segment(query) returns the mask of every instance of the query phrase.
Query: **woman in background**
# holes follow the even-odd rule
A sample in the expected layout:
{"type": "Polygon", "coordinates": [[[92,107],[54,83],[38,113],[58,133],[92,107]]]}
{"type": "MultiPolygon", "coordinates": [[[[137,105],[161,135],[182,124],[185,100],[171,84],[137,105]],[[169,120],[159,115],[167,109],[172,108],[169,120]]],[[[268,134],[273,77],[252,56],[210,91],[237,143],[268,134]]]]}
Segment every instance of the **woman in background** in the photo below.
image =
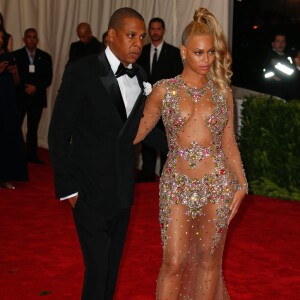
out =
{"type": "Polygon", "coordinates": [[[4,32],[3,33],[3,43],[2,48],[6,51],[11,52],[13,48],[13,41],[12,36],[8,33],[7,33],[5,29],[3,16],[1,12],[0,13],[0,31],[4,32]]]}
{"type": "Polygon", "coordinates": [[[163,259],[157,285],[157,299],[211,300],[230,299],[222,274],[222,257],[228,225],[236,213],[247,191],[247,184],[238,148],[235,139],[233,117],[233,99],[229,84],[232,73],[230,69],[231,59],[223,33],[215,17],[206,8],[201,8],[196,11],[192,22],[187,25],[182,36],[181,56],[185,66],[182,74],[172,79],[163,80],[157,83],[148,97],[138,133],[134,143],[140,142],[152,129],[162,115],[168,139],[169,153],[160,181],[160,218],[163,249],[163,259]]]}
{"type": "Polygon", "coordinates": [[[4,32],[0,29],[0,136],[1,140],[0,155],[0,188],[16,189],[15,188],[11,181],[28,180],[28,172],[23,139],[21,129],[18,120],[15,87],[19,82],[19,78],[17,68],[13,56],[3,48],[4,40],[4,32]]]}

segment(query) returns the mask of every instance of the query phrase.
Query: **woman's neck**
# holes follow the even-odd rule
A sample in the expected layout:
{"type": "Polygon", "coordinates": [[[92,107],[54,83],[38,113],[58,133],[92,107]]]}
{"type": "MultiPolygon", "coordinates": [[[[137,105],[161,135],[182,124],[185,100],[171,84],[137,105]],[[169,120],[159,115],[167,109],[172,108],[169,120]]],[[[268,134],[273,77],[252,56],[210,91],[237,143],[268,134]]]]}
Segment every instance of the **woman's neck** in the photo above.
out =
{"type": "Polygon", "coordinates": [[[184,70],[181,75],[181,79],[189,86],[197,87],[201,87],[207,83],[208,81],[207,77],[203,75],[195,75],[194,73],[192,74],[188,72],[184,72],[186,71],[184,70]]]}

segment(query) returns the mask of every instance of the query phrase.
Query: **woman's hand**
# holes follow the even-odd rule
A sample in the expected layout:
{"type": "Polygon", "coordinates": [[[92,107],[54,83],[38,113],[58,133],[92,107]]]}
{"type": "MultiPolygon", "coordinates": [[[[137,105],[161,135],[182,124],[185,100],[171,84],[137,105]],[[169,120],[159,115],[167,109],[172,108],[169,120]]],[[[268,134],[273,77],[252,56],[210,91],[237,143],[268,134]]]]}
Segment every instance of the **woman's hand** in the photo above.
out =
{"type": "Polygon", "coordinates": [[[238,211],[239,208],[242,201],[246,194],[246,191],[243,189],[239,189],[241,190],[237,190],[233,198],[233,200],[231,204],[230,209],[231,212],[229,217],[228,224],[229,226],[229,224],[238,211]]]}
{"type": "Polygon", "coordinates": [[[11,65],[7,67],[8,71],[12,74],[13,74],[13,75],[17,73],[17,66],[15,65],[11,65]]]}
{"type": "Polygon", "coordinates": [[[0,63],[0,73],[1,73],[6,69],[8,65],[8,61],[3,61],[1,62],[0,63]]]}

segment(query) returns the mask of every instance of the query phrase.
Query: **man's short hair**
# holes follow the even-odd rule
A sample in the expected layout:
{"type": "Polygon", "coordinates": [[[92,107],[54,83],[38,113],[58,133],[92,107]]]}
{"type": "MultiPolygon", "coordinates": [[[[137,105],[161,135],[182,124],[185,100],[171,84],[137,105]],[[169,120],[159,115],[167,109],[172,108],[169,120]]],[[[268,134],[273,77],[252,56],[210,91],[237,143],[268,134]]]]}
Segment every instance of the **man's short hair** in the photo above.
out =
{"type": "Polygon", "coordinates": [[[149,27],[150,29],[151,24],[155,22],[157,22],[161,24],[163,29],[165,29],[165,24],[164,20],[158,17],[156,17],[152,18],[149,22],[149,27]]]}
{"type": "Polygon", "coordinates": [[[284,36],[286,39],[286,34],[283,32],[275,32],[274,34],[273,32],[272,38],[272,42],[275,42],[277,36],[284,36]]]}
{"type": "Polygon", "coordinates": [[[110,19],[108,28],[112,28],[117,29],[121,27],[125,18],[135,18],[140,20],[144,22],[144,19],[140,13],[133,9],[128,7],[122,7],[124,8],[117,9],[112,15],[110,19]]]}
{"type": "Polygon", "coordinates": [[[24,36],[29,32],[33,32],[37,34],[37,30],[34,28],[27,28],[24,32],[24,36]]]}

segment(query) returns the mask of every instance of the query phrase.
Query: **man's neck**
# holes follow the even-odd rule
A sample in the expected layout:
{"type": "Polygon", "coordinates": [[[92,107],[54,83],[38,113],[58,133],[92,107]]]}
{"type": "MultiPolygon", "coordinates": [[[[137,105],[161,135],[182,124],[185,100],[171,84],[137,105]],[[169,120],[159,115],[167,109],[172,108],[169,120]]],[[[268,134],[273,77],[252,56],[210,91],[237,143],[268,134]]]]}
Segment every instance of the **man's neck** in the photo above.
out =
{"type": "Polygon", "coordinates": [[[158,41],[151,41],[151,43],[155,48],[162,44],[164,41],[162,40],[158,41]]]}
{"type": "Polygon", "coordinates": [[[35,53],[37,48],[31,48],[25,47],[27,51],[27,52],[31,53],[35,53]]]}
{"type": "Polygon", "coordinates": [[[284,56],[285,55],[284,52],[280,52],[273,48],[274,53],[275,52],[279,55],[284,56]]]}

